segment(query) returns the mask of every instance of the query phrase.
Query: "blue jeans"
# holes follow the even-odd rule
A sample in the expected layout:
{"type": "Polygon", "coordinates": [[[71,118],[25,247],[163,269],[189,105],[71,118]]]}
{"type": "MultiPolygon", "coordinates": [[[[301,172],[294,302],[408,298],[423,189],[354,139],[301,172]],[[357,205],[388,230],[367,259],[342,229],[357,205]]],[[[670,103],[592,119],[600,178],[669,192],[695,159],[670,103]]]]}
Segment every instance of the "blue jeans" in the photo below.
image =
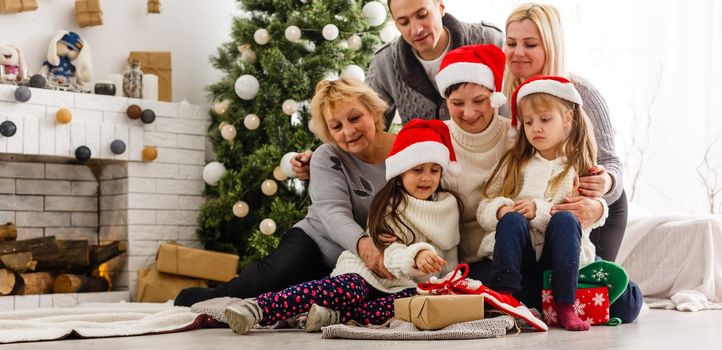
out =
{"type": "MultiPolygon", "coordinates": [[[[537,263],[528,232],[528,222],[520,213],[509,213],[502,218],[497,226],[494,260],[486,259],[470,264],[470,270],[469,277],[476,279],[496,290],[510,290],[514,296],[527,306],[541,310],[541,291],[543,287],[543,272],[551,266],[549,264],[545,268],[544,262],[548,263],[550,252],[547,247],[550,238],[549,233],[552,228],[551,220],[547,228],[544,250],[541,259],[537,263]],[[503,261],[509,261],[511,268],[506,270],[500,261],[497,262],[497,251],[500,247],[500,239],[508,244],[507,249],[511,252],[503,261]],[[506,232],[510,230],[514,233],[505,238],[499,232],[506,232]],[[513,260],[510,254],[517,254],[518,260],[513,260]],[[523,228],[526,228],[525,235],[520,237],[523,228]],[[513,274],[514,269],[519,272],[513,274]],[[520,251],[518,247],[522,247],[520,251]]],[[[630,281],[625,291],[610,307],[610,316],[620,318],[625,324],[634,321],[640,313],[643,302],[642,292],[634,282],[630,281]]],[[[557,214],[567,217],[561,221],[570,219],[571,214],[564,212],[557,214]]],[[[564,225],[579,226],[575,218],[573,223],[564,225]]],[[[555,282],[560,284],[572,282],[575,289],[577,281],[571,282],[555,282]]],[[[578,269],[574,274],[576,279],[578,274],[578,269]]],[[[577,270],[578,266],[578,251],[577,253],[577,270]]],[[[554,215],[553,222],[557,222],[554,215]]],[[[554,275],[559,276],[555,270],[554,275]]],[[[555,288],[555,297],[557,292],[555,288]]]]}
{"type": "Polygon", "coordinates": [[[498,223],[495,237],[496,241],[494,249],[489,285],[492,289],[511,292],[529,306],[540,306],[543,270],[549,269],[553,270],[552,288],[556,301],[573,303],[575,299],[575,294],[578,278],[580,247],[581,243],[581,227],[577,219],[570,212],[562,212],[553,214],[546,229],[542,253],[538,262],[532,246],[529,230],[528,220],[521,214],[516,212],[510,212],[503,216],[498,223]],[[533,303],[526,302],[537,301],[533,303]]]}

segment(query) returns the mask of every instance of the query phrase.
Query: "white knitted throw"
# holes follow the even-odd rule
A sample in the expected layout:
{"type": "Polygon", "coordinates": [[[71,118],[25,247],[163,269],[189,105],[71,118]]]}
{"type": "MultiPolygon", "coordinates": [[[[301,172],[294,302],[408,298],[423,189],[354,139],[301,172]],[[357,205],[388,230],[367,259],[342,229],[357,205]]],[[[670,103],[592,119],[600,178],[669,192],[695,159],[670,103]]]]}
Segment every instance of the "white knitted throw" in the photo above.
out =
{"type": "Polygon", "coordinates": [[[454,324],[439,330],[431,331],[418,330],[412,323],[396,319],[392,319],[387,327],[377,328],[372,328],[340,324],[322,327],[322,338],[327,339],[340,338],[344,339],[377,340],[440,340],[473,339],[500,337],[506,335],[507,331],[512,330],[515,326],[513,318],[506,315],[496,317],[454,324]]]}

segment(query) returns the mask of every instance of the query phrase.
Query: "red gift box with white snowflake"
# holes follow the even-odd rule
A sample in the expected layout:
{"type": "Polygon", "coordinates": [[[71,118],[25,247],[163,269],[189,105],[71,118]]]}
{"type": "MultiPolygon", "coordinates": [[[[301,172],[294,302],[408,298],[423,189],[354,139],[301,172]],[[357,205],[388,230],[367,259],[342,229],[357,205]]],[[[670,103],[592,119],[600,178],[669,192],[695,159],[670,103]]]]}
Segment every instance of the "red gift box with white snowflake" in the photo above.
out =
{"type": "MultiPolygon", "coordinates": [[[[576,296],[573,306],[575,311],[581,320],[585,321],[591,325],[597,325],[606,324],[610,319],[608,286],[602,286],[586,287],[584,288],[577,287],[576,296]]],[[[552,289],[542,289],[542,304],[544,321],[551,326],[558,324],[556,311],[554,309],[554,301],[552,289]]]]}

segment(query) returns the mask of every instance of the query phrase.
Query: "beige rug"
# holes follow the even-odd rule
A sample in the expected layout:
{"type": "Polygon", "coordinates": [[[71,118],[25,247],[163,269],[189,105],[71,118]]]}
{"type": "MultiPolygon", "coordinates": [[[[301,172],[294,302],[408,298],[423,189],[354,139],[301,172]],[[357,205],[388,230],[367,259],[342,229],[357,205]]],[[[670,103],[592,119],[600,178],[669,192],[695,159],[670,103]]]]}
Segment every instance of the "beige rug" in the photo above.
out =
{"type": "Polygon", "coordinates": [[[0,312],[0,344],[7,343],[52,340],[62,339],[68,337],[93,338],[100,337],[130,336],[176,332],[214,326],[215,322],[208,316],[192,312],[189,307],[178,307],[169,302],[164,304],[146,303],[90,303],[68,308],[57,308],[26,310],[20,310],[0,312]]]}

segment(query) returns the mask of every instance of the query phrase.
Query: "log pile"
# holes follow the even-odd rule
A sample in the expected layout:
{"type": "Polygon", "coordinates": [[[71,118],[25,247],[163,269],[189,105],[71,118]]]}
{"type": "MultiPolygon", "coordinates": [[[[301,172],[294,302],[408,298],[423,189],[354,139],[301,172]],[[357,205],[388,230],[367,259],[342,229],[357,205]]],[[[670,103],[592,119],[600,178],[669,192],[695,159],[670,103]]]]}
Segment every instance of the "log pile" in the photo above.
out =
{"type": "Polygon", "coordinates": [[[97,276],[99,266],[111,259],[125,252],[118,241],[102,245],[90,245],[87,240],[58,240],[53,236],[43,237],[24,240],[17,240],[17,230],[14,224],[0,225],[0,295],[18,295],[58,293],[96,292],[109,290],[111,284],[105,278],[97,276]]]}

